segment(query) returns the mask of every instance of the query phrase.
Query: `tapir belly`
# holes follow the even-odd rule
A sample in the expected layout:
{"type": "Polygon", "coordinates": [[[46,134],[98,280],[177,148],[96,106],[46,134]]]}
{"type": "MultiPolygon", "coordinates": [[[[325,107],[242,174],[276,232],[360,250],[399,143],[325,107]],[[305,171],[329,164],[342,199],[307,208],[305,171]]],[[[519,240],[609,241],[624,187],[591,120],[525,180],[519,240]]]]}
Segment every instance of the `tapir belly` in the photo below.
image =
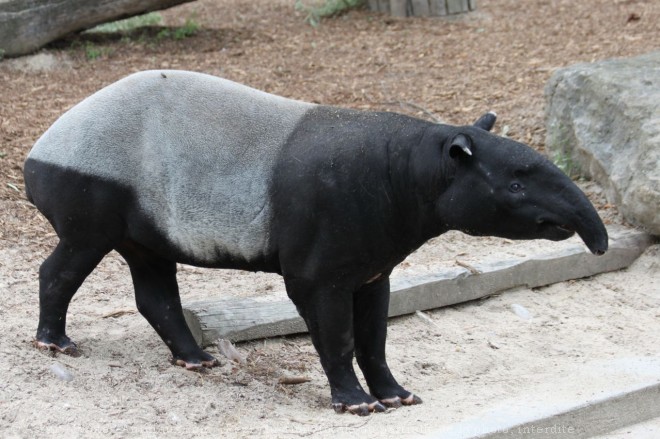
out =
{"type": "MultiPolygon", "coordinates": [[[[269,248],[272,211],[269,189],[272,183],[274,164],[288,137],[311,105],[270,95],[221,79],[193,73],[165,71],[140,73],[107,87],[79,104],[64,115],[39,139],[28,158],[36,164],[41,163],[70,176],[78,175],[108,183],[107,187],[124,188],[134,200],[124,206],[111,203],[113,209],[131,209],[124,212],[106,212],[124,215],[129,231],[153,228],[182,259],[202,265],[212,265],[225,260],[249,261],[263,258],[269,248]],[[141,227],[130,228],[132,221],[140,221],[141,227]]],[[[79,208],[70,204],[47,203],[51,212],[44,212],[48,218],[68,215],[67,210],[79,208]]],[[[26,176],[28,188],[45,186],[29,183],[29,179],[48,179],[47,175],[26,176]]],[[[33,190],[31,195],[40,211],[40,195],[33,190]]],[[[52,196],[69,189],[65,186],[53,189],[52,196]]],[[[141,236],[130,236],[134,241],[141,242],[141,236]]]]}

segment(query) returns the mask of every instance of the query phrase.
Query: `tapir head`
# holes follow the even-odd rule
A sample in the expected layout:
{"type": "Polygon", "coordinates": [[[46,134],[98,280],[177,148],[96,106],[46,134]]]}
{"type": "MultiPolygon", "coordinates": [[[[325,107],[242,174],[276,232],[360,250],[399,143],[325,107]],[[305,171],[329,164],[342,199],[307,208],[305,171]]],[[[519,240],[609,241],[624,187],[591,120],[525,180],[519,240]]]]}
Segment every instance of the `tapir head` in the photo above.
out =
{"type": "Polygon", "coordinates": [[[582,191],[559,169],[543,156],[526,145],[489,133],[495,121],[495,113],[488,113],[480,118],[473,126],[455,128],[444,145],[444,159],[449,161],[452,177],[436,205],[437,212],[449,228],[463,231],[469,234],[498,236],[513,239],[538,239],[563,240],[577,232],[593,254],[601,255],[608,249],[607,231],[593,206],[582,191]]]}

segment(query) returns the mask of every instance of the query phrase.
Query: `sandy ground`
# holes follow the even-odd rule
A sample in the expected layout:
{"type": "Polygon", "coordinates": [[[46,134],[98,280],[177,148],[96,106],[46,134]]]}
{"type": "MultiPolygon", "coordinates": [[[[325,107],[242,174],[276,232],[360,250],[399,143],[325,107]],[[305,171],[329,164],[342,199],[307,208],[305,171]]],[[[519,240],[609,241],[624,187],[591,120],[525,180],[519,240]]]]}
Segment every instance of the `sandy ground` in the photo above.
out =
{"type": "MultiPolygon", "coordinates": [[[[135,309],[127,267],[118,255],[111,253],[85,283],[70,306],[69,333],[81,346],[83,354],[77,358],[42,352],[32,347],[38,306],[36,271],[43,251],[26,240],[0,251],[2,303],[0,307],[0,331],[5,336],[0,374],[6,381],[0,389],[0,419],[7,437],[99,437],[177,437],[183,435],[210,437],[224,432],[238,437],[380,437],[387,435],[415,437],[480,414],[504,400],[535,391],[565,372],[599,361],[658,356],[660,343],[660,245],[651,246],[629,269],[536,289],[519,288],[482,300],[426,313],[433,325],[413,315],[390,320],[388,350],[390,365],[403,384],[423,397],[425,404],[363,418],[331,412],[328,386],[307,335],[241,343],[237,347],[248,363],[240,365],[224,359],[221,367],[202,373],[189,372],[168,363],[169,351],[135,309]],[[292,387],[277,383],[280,376],[306,376],[312,381],[292,387]],[[513,304],[523,305],[533,318],[524,319],[512,311],[513,304]],[[62,380],[68,372],[71,381],[62,380]]],[[[397,269],[396,276],[413,276],[460,263],[473,264],[496,255],[519,257],[534,249],[561,245],[547,242],[515,242],[494,238],[473,238],[453,231],[421,248],[397,269]]],[[[179,278],[184,301],[221,297],[262,295],[283,296],[283,284],[278,276],[180,266],[179,278]]],[[[582,382],[564,378],[578,389],[582,382]]],[[[208,350],[221,359],[217,346],[208,350]]]]}
{"type": "MultiPolygon", "coordinates": [[[[389,327],[388,354],[390,365],[403,384],[423,397],[424,404],[363,418],[334,414],[330,408],[329,388],[307,335],[241,343],[237,347],[248,363],[241,365],[225,360],[222,366],[200,374],[169,365],[167,348],[135,309],[126,266],[117,255],[108,256],[81,289],[70,306],[69,333],[81,346],[83,354],[77,358],[46,353],[32,347],[38,304],[35,272],[39,259],[28,243],[0,251],[2,302],[0,306],[0,331],[4,336],[0,374],[4,379],[0,392],[0,424],[6,437],[99,437],[163,437],[232,435],[236,437],[380,437],[388,436],[413,437],[432,432],[450,423],[471,417],[508,398],[533,392],[550,378],[595,361],[659,356],[660,245],[651,246],[629,269],[531,290],[522,288],[485,299],[427,313],[434,325],[414,316],[392,319],[389,327]],[[277,384],[280,375],[310,377],[310,382],[293,386],[277,384]],[[513,304],[523,305],[533,318],[524,320],[510,309],[513,304]],[[53,367],[64,368],[73,378],[67,382],[53,367]]],[[[278,277],[184,267],[179,271],[185,299],[250,295],[269,289],[274,294],[281,290],[278,277]]],[[[445,242],[434,242],[413,256],[399,275],[423,271],[428,258],[442,249],[447,265],[457,260],[474,262],[509,243],[495,239],[478,239],[451,233],[445,242]]],[[[509,254],[524,252],[531,244],[514,244],[509,254]]],[[[216,346],[208,350],[220,357],[216,346]]]]}
{"type": "MultiPolygon", "coordinates": [[[[498,130],[543,151],[543,86],[555,68],[577,62],[644,53],[660,46],[660,4],[654,0],[572,2],[480,0],[478,12],[459,20],[394,19],[357,10],[314,29],[304,24],[289,1],[201,0],[163,13],[166,26],[180,25],[193,14],[203,28],[196,36],[180,41],[132,37],[97,41],[81,36],[41,51],[37,58],[0,61],[0,353],[0,437],[214,437],[225,434],[236,437],[415,437],[487,410],[496,402],[537,389],[552,375],[571,380],[569,371],[593,361],[637,357],[657,357],[660,353],[660,245],[652,246],[630,269],[531,290],[522,288],[483,300],[426,313],[436,325],[413,316],[391,320],[388,347],[390,365],[401,382],[424,399],[424,404],[364,418],[334,414],[330,407],[329,390],[309,338],[300,336],[242,343],[237,348],[247,359],[245,366],[229,363],[205,373],[189,372],[170,364],[166,347],[135,309],[127,266],[111,253],[85,283],[70,307],[68,332],[81,347],[82,357],[55,356],[32,348],[38,313],[37,269],[57,241],[44,219],[27,203],[22,192],[21,164],[34,141],[62,112],[97,89],[133,71],[148,68],[187,68],[224,76],[272,92],[304,100],[369,109],[390,109],[428,117],[428,113],[452,123],[467,123],[489,108],[501,114],[498,130]],[[277,384],[281,374],[308,376],[312,381],[294,386],[277,384]],[[511,311],[511,304],[522,304],[534,317],[526,321],[511,311]],[[102,50],[99,58],[87,59],[89,45],[102,50]]],[[[180,267],[180,283],[184,300],[262,294],[283,295],[280,279],[275,276],[180,267]]],[[[502,249],[514,255],[540,243],[521,244],[489,238],[476,239],[453,232],[435,240],[404,264],[399,274],[424,272],[437,263],[474,262],[502,249]]],[[[608,225],[625,223],[594,184],[581,182],[608,225]]]]}

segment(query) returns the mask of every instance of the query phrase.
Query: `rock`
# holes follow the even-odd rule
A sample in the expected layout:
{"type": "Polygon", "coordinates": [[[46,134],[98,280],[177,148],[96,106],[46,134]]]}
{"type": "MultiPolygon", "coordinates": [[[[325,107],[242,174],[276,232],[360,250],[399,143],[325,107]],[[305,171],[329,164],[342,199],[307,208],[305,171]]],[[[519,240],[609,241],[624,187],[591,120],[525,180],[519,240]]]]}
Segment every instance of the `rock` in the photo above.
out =
{"type": "Polygon", "coordinates": [[[72,63],[69,57],[66,53],[61,53],[56,55],[52,53],[41,52],[35,54],[7,60],[2,64],[5,64],[11,69],[29,73],[37,73],[48,72],[60,69],[71,69],[72,63]]]}
{"type": "Polygon", "coordinates": [[[54,376],[63,381],[69,382],[73,380],[74,378],[73,374],[64,366],[57,362],[56,362],[51,365],[49,369],[54,376]]]}
{"type": "Polygon", "coordinates": [[[608,203],[616,204],[626,219],[655,235],[660,234],[660,51],[629,59],[615,59],[589,64],[580,64],[561,69],[554,73],[545,89],[547,108],[547,147],[555,157],[579,167],[581,174],[596,181],[603,186],[608,203]]]}
{"type": "Polygon", "coordinates": [[[511,310],[519,317],[524,320],[528,320],[532,318],[533,317],[531,313],[523,306],[519,304],[515,303],[510,306],[511,310]]]}
{"type": "Polygon", "coordinates": [[[61,1],[43,0],[0,0],[0,52],[7,56],[17,56],[30,53],[50,42],[58,39],[70,33],[86,29],[102,23],[141,14],[147,12],[168,8],[175,5],[188,2],[193,0],[100,0],[96,1],[84,0],[65,0],[61,1]]]}

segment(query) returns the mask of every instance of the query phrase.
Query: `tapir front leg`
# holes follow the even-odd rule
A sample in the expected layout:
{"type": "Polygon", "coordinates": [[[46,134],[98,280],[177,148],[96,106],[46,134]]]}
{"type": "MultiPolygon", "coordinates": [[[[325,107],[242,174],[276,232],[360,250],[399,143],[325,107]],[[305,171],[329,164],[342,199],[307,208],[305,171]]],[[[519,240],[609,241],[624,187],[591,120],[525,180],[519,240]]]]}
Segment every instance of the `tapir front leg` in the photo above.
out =
{"type": "Polygon", "coordinates": [[[335,287],[319,287],[305,281],[285,279],[287,291],[307,325],[313,343],[319,355],[321,363],[330,384],[333,407],[338,414],[346,411],[363,416],[373,411],[385,411],[385,407],[375,398],[364,391],[356,376],[352,362],[354,357],[353,308],[353,292],[335,287]]]}
{"type": "Polygon", "coordinates": [[[376,397],[384,405],[390,407],[399,407],[403,405],[420,404],[422,400],[399,385],[391,373],[386,361],[386,346],[387,322],[390,293],[389,276],[382,276],[372,282],[366,284],[355,293],[353,317],[357,361],[364,375],[372,395],[376,397]]]}

